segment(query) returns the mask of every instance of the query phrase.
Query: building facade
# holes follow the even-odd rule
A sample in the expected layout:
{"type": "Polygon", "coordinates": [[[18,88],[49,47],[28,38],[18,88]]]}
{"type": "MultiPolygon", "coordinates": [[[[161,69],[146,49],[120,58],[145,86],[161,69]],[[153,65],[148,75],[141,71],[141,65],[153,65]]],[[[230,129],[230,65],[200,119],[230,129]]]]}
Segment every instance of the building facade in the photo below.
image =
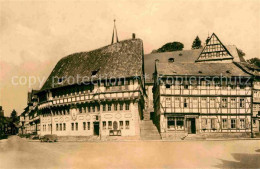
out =
{"type": "Polygon", "coordinates": [[[51,74],[38,94],[39,100],[38,108],[40,113],[40,122],[41,130],[40,135],[51,134],[56,134],[59,136],[97,136],[101,137],[114,136],[140,136],[140,122],[143,115],[143,109],[144,101],[143,96],[144,92],[143,71],[143,47],[141,39],[132,39],[123,41],[92,51],[73,54],[64,58],[58,62],[51,74]],[[77,82],[69,85],[69,80],[81,76],[77,82]],[[55,87],[52,80],[56,78],[55,87]]]}
{"type": "Polygon", "coordinates": [[[202,63],[190,64],[156,63],[156,74],[154,90],[154,104],[156,116],[155,121],[163,137],[168,137],[177,133],[181,136],[188,134],[195,134],[206,133],[210,134],[223,133],[228,133],[229,136],[232,133],[251,133],[251,126],[252,86],[251,77],[243,72],[232,63],[202,63]],[[249,79],[248,83],[243,85],[237,80],[240,75],[244,76],[241,80],[245,83],[249,79]],[[229,79],[226,81],[221,81],[220,73],[229,79]],[[190,70],[191,65],[194,69],[190,70]],[[176,75],[172,72],[177,72],[176,75]]]}
{"type": "Polygon", "coordinates": [[[154,109],[155,115],[154,120],[163,138],[174,137],[184,138],[191,134],[202,135],[206,137],[211,136],[230,136],[234,135],[239,136],[250,136],[252,129],[252,93],[253,80],[251,75],[245,72],[233,63],[234,58],[224,45],[221,43],[215,34],[213,34],[197,59],[194,63],[176,63],[173,58],[166,63],[162,63],[158,60],[155,66],[154,87],[154,109]]]}
{"type": "Polygon", "coordinates": [[[40,118],[38,108],[38,98],[36,94],[39,91],[35,90],[30,91],[32,92],[28,92],[27,99],[27,105],[23,112],[19,117],[19,134],[34,134],[36,135],[40,133],[40,118]]]}

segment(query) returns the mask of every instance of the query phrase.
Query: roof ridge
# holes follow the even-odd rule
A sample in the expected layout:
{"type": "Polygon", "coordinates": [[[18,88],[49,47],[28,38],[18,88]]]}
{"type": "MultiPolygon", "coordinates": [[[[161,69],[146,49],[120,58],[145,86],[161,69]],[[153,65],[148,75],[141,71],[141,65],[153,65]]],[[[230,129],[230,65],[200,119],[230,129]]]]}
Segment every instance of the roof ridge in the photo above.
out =
{"type": "Polygon", "coordinates": [[[131,37],[131,39],[127,39],[120,41],[117,43],[110,44],[105,46],[99,47],[99,48],[87,51],[84,51],[72,53],[61,58],[60,60],[61,60],[68,57],[74,55],[72,56],[79,54],[84,54],[97,51],[100,50],[101,50],[110,46],[114,46],[119,44],[122,43],[126,42],[127,41],[134,41],[139,40],[143,41],[139,38],[132,39],[131,37]]]}

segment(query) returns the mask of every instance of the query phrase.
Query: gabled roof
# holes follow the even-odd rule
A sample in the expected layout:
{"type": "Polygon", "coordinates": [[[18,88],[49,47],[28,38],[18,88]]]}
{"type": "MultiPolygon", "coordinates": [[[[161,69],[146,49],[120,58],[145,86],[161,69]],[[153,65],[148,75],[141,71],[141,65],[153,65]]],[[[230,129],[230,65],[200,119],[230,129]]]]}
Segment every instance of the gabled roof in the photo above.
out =
{"type": "MultiPolygon", "coordinates": [[[[187,50],[170,52],[160,53],[156,53],[148,54],[144,55],[144,63],[145,73],[147,77],[146,79],[146,83],[153,83],[152,78],[152,76],[154,72],[154,68],[155,60],[158,59],[160,63],[167,63],[169,58],[174,58],[174,63],[195,63],[196,60],[199,56],[202,50],[203,49],[195,49],[193,50],[187,50]]],[[[225,47],[230,51],[230,52],[234,58],[234,61],[239,62],[243,62],[244,60],[244,58],[243,57],[239,57],[236,46],[234,45],[229,45],[225,47]]]]}
{"type": "Polygon", "coordinates": [[[206,45],[203,49],[198,58],[196,61],[196,62],[207,61],[211,61],[228,59],[232,59],[234,58],[225,46],[224,46],[215,33],[213,33],[210,38],[206,45]]]}
{"type": "Polygon", "coordinates": [[[80,76],[80,82],[90,81],[92,79],[97,79],[116,78],[127,77],[142,76],[143,44],[141,39],[129,39],[131,40],[126,40],[88,52],[83,52],[72,54],[63,58],[58,62],[40,91],[44,90],[68,85],[71,85],[72,80],[70,79],[75,79],[75,84],[77,83],[76,79],[80,76]],[[55,85],[53,85],[52,80],[55,79],[55,85]]]}
{"type": "Polygon", "coordinates": [[[164,75],[183,76],[223,76],[227,77],[244,76],[250,76],[250,75],[246,73],[241,69],[238,67],[233,63],[156,63],[157,73],[160,75],[164,75]]]}

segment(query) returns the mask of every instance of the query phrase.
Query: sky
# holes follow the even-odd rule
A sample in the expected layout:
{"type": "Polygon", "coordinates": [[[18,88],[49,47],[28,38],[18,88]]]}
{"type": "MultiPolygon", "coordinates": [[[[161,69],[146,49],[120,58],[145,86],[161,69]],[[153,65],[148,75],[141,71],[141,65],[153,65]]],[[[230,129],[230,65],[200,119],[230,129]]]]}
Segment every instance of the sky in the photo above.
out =
{"type": "Polygon", "coordinates": [[[20,115],[27,104],[27,93],[32,89],[40,89],[41,85],[47,78],[57,62],[63,57],[76,52],[88,51],[102,47],[111,43],[113,24],[115,18],[118,32],[119,40],[127,39],[131,38],[132,33],[135,33],[137,38],[143,39],[145,53],[150,53],[153,49],[157,49],[168,42],[178,41],[184,43],[184,49],[190,49],[193,41],[198,34],[203,43],[208,35],[214,32],[225,45],[235,45],[246,53],[246,60],[255,57],[260,57],[260,0],[233,0],[228,1],[220,0],[217,1],[213,0],[162,0],[158,1],[130,0],[115,1],[113,0],[91,1],[21,1],[0,1],[0,104],[3,108],[5,112],[5,116],[9,116],[14,108],[20,115]]]}

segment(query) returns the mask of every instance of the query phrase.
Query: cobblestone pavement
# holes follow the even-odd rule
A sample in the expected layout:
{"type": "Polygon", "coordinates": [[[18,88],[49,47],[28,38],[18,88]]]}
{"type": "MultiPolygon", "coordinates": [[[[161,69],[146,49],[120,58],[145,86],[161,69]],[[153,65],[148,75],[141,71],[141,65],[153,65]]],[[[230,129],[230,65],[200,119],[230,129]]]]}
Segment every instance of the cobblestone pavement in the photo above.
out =
{"type": "Polygon", "coordinates": [[[0,140],[0,169],[11,168],[56,168],[91,168],[89,169],[98,168],[127,168],[131,169],[136,168],[217,168],[260,168],[260,140],[238,140],[216,141],[181,141],[183,142],[148,141],[96,142],[69,142],[43,143],[36,141],[32,141],[20,138],[16,135],[4,140],[0,140]]]}

